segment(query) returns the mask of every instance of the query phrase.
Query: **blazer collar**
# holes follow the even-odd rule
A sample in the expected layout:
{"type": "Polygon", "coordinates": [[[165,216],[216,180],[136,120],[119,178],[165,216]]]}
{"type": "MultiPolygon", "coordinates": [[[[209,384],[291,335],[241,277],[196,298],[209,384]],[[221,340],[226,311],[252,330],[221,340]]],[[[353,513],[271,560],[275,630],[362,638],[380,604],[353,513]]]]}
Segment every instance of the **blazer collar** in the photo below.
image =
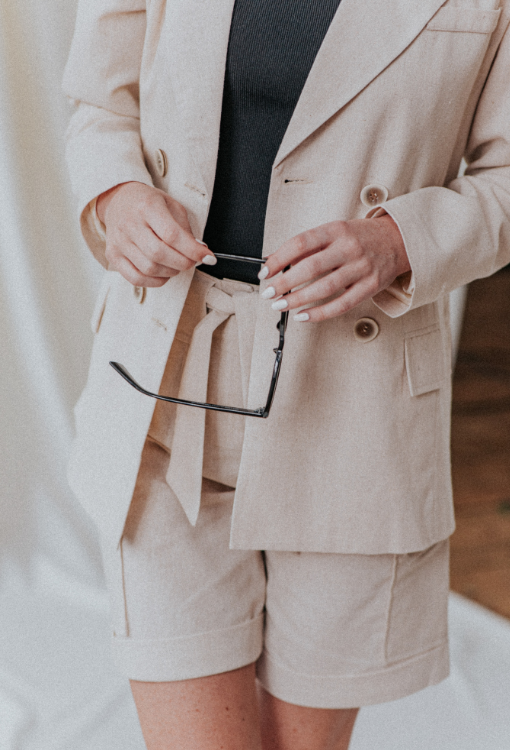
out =
{"type": "MultiPolygon", "coordinates": [[[[283,139],[274,164],[278,164],[317,129],[360,92],[408,46],[442,5],[445,0],[349,0],[342,0],[313,65],[283,139]]],[[[230,27],[235,0],[174,0],[167,8],[163,38],[176,102],[179,109],[195,166],[195,179],[201,182],[206,193],[211,197],[214,184],[220,125],[224,77],[230,27]]]]}
{"type": "Polygon", "coordinates": [[[275,160],[275,167],[317,129],[358,94],[397,57],[405,50],[446,0],[385,0],[342,0],[320,48],[299,99],[275,160]]]}

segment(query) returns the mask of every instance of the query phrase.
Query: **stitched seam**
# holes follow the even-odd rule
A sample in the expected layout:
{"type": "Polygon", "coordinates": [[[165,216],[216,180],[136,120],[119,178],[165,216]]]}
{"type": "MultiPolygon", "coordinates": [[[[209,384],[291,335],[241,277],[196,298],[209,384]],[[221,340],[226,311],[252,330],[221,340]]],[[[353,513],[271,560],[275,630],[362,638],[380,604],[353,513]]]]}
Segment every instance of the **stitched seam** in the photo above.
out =
{"type": "Polygon", "coordinates": [[[393,564],[392,577],[389,595],[386,618],[386,629],[384,645],[384,650],[383,657],[385,666],[388,664],[388,647],[390,624],[390,618],[392,609],[394,588],[395,587],[398,562],[398,555],[394,555],[393,564]]]}
{"type": "Polygon", "coordinates": [[[342,679],[340,680],[364,677],[368,678],[382,674],[418,660],[437,650],[449,645],[448,638],[445,638],[424,650],[395,662],[390,662],[386,664],[380,669],[373,670],[364,674],[354,673],[350,673],[338,675],[331,675],[311,674],[307,672],[299,672],[289,667],[277,657],[276,657],[264,647],[264,655],[266,659],[270,661],[284,671],[293,675],[302,676],[315,681],[328,681],[342,679]]]}
{"type": "Polygon", "coordinates": [[[422,328],[414,329],[404,332],[404,338],[407,339],[414,338],[425,335],[434,332],[442,330],[438,322],[432,324],[422,328]]]}
{"type": "Polygon", "coordinates": [[[122,541],[121,539],[120,548],[121,568],[122,586],[122,590],[124,609],[125,632],[125,636],[129,638],[129,624],[127,608],[127,602],[125,582],[124,567],[123,552],[123,548],[122,541]]]}
{"type": "Polygon", "coordinates": [[[191,341],[192,336],[186,336],[182,333],[176,332],[174,336],[174,339],[184,344],[189,345],[191,341]]]}
{"type": "MultiPolygon", "coordinates": [[[[243,622],[224,628],[217,628],[207,631],[203,631],[189,635],[182,635],[166,638],[137,638],[131,639],[129,645],[134,644],[135,647],[142,644],[163,643],[183,643],[190,642],[197,639],[207,638],[219,634],[233,634],[237,631],[241,632],[258,626],[259,622],[264,618],[263,612],[243,622]]],[[[117,635],[116,640],[118,643],[122,642],[123,638],[117,635]]]]}

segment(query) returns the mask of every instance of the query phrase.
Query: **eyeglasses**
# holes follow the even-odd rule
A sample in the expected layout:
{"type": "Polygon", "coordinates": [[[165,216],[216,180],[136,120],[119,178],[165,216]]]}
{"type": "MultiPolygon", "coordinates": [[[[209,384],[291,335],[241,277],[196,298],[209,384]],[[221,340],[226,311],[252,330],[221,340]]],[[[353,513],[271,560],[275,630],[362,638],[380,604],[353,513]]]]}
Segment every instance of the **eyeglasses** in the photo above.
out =
{"type": "MultiPolygon", "coordinates": [[[[153,393],[147,390],[135,381],[122,364],[115,362],[109,362],[115,371],[119,374],[134,388],[143,394],[156,399],[168,402],[216,411],[224,412],[254,417],[267,418],[271,409],[280,373],[284,344],[289,312],[284,310],[276,327],[279,332],[279,341],[277,347],[273,349],[276,356],[268,395],[265,406],[253,410],[221,405],[191,401],[153,393]]],[[[262,266],[266,259],[242,256],[215,253],[215,257],[246,263],[255,263],[262,266]]]]}

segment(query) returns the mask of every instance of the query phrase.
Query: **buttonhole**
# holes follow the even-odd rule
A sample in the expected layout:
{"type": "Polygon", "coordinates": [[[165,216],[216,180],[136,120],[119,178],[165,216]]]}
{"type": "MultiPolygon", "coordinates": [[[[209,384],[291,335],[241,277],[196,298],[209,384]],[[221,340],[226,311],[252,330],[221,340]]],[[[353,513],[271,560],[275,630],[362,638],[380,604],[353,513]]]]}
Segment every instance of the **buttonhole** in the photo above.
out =
{"type": "Polygon", "coordinates": [[[159,320],[153,317],[152,316],[152,321],[155,322],[156,325],[162,328],[166,331],[167,331],[167,329],[166,325],[159,320]]]}
{"type": "Polygon", "coordinates": [[[186,187],[192,191],[197,193],[203,197],[206,197],[206,194],[201,190],[195,186],[187,182],[186,181],[185,186],[186,187]]]}

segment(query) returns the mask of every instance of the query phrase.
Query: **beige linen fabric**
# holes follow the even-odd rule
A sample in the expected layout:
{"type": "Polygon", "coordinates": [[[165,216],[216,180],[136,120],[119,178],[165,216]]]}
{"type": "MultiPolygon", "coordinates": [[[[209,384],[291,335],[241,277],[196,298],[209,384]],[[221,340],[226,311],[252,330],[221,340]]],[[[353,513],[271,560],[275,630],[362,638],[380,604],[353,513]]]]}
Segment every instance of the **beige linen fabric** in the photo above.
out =
{"type": "Polygon", "coordinates": [[[376,556],[233,550],[228,545],[234,491],[204,478],[201,510],[195,527],[191,526],[165,478],[169,457],[166,451],[150,439],[146,443],[134,497],[119,549],[104,541],[103,550],[114,634],[112,641],[114,659],[121,673],[130,679],[146,681],[173,681],[220,673],[257,661],[258,678],[269,692],[284,701],[310,707],[337,708],[367,705],[397,699],[441,681],[449,674],[447,634],[448,541],[441,542],[425,551],[403,555],[376,556]]]}
{"type": "MultiPolygon", "coordinates": [[[[256,309],[256,286],[231,280],[219,280],[198,271],[194,277],[176,333],[161,385],[161,393],[191,400],[238,407],[244,407],[246,400],[251,349],[253,339],[256,309]],[[211,322],[209,329],[215,328],[212,337],[203,328],[211,322]]],[[[194,524],[198,514],[202,476],[235,488],[241,455],[246,418],[239,415],[195,408],[157,401],[148,435],[172,453],[166,479],[181,502],[187,489],[192,493],[198,488],[197,497],[192,497],[194,524]]]]}
{"type": "MultiPolygon", "coordinates": [[[[191,412],[191,408],[159,403],[152,421],[128,518],[119,549],[104,540],[103,551],[112,607],[114,656],[122,672],[131,679],[147,681],[172,681],[220,673],[257,661],[258,678],[268,691],[283,700],[300,705],[327,708],[351,707],[397,699],[444,679],[449,671],[447,638],[448,542],[444,541],[423,552],[404,555],[365,555],[229,550],[229,533],[234,494],[234,486],[242,446],[244,417],[210,412],[205,432],[204,476],[201,480],[201,503],[196,524],[192,527],[167,479],[170,455],[180,434],[173,429],[177,410],[191,412]]],[[[238,327],[239,315],[232,315],[218,327],[213,338],[208,400],[243,404],[242,372],[239,342],[254,326],[254,315],[250,315],[251,295],[240,282],[216,281],[202,273],[194,278],[162,381],[170,393],[180,386],[181,375],[192,358],[193,328],[214,314],[204,312],[213,288],[240,298],[245,324],[238,327]]]]}
{"type": "MultiPolygon", "coordinates": [[[[270,419],[247,421],[232,519],[231,547],[371,554],[411,552],[429,547],[453,532],[449,447],[450,397],[450,339],[447,293],[455,287],[489,274],[510,261],[510,0],[342,0],[314,63],[273,164],[266,217],[263,253],[268,256],[290,237],[322,223],[366,217],[367,209],[360,197],[368,185],[384,186],[384,207],[401,229],[413,271],[348,314],[319,325],[290,323],[277,397],[270,419]],[[354,325],[362,317],[374,318],[380,334],[365,344],[354,337],[354,325]],[[465,175],[457,177],[463,155],[468,165],[465,175]]],[[[225,63],[233,0],[150,0],[82,0],[64,83],[65,92],[78,104],[68,132],[67,153],[85,239],[104,265],[105,238],[95,228],[91,208],[97,195],[121,182],[134,180],[163,189],[186,208],[194,236],[202,237],[214,185],[225,63]],[[167,173],[157,169],[160,149],[166,153],[167,173]]],[[[108,366],[109,360],[121,361],[146,388],[158,391],[193,274],[192,269],[140,297],[118,274],[108,273],[95,315],[96,336],[88,382],[77,408],[77,431],[69,471],[70,484],[105,536],[117,545],[127,516],[155,403],[130,389],[108,366]]],[[[258,301],[247,406],[259,406],[267,391],[277,315],[263,299],[258,301]]]]}

